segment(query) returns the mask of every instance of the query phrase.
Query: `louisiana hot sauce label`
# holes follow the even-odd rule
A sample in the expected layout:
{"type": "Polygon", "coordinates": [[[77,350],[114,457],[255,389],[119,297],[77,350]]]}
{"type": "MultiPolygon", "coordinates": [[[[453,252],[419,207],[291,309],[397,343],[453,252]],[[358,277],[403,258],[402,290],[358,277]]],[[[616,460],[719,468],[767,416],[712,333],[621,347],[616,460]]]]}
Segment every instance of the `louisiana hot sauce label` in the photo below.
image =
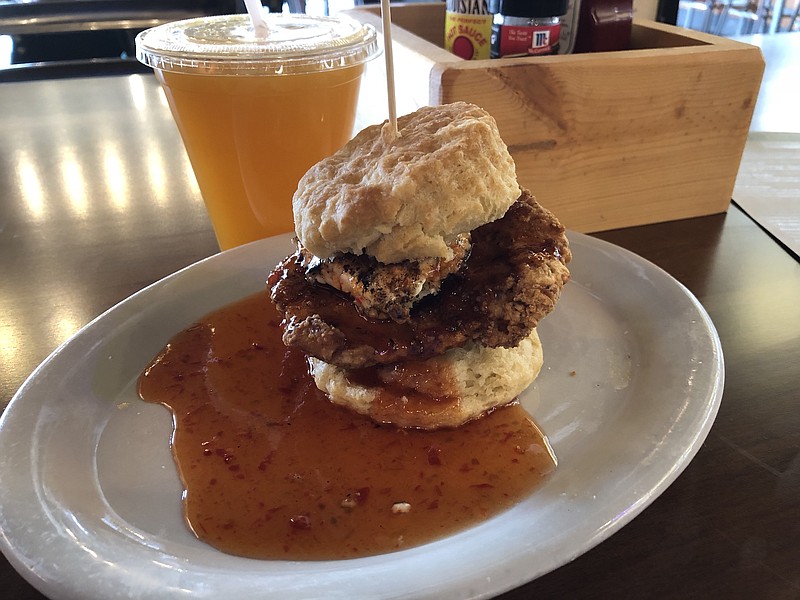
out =
{"type": "Polygon", "coordinates": [[[491,54],[492,58],[503,57],[512,57],[555,54],[558,52],[561,24],[549,25],[518,26],[512,25],[496,25],[492,27],[491,48],[491,54]]]}
{"type": "Polygon", "coordinates": [[[445,19],[445,49],[466,60],[477,60],[490,58],[492,23],[492,15],[489,11],[488,0],[447,0],[447,7],[445,19]]]}

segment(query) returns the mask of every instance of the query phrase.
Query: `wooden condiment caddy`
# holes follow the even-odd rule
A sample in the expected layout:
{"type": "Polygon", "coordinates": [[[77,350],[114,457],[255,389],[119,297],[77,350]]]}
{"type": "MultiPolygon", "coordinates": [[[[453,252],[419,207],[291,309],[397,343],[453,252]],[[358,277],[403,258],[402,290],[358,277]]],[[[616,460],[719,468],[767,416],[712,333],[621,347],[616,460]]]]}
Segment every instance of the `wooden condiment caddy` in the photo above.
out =
{"type": "MultiPolygon", "coordinates": [[[[445,3],[392,5],[395,68],[404,81],[403,94],[418,94],[420,104],[439,104],[462,100],[482,106],[494,116],[516,162],[520,182],[571,229],[590,232],[724,212],[729,205],[765,63],[758,48],[723,38],[649,21],[634,20],[630,50],[589,54],[465,61],[443,50],[445,3]]],[[[380,28],[379,6],[348,10],[351,16],[380,28]]]]}

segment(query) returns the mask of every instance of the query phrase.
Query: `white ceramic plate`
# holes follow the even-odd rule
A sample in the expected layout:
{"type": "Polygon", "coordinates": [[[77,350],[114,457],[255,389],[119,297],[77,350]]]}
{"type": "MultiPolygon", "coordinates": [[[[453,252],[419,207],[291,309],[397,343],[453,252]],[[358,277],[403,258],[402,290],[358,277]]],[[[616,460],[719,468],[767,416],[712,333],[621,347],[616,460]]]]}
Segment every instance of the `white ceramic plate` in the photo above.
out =
{"type": "Polygon", "coordinates": [[[52,598],[395,598],[486,597],[520,585],[577,557],[628,523],[678,476],[700,447],[716,415],[723,387],[722,351],[714,327],[702,307],[682,285],[650,263],[622,249],[587,236],[572,233],[573,275],[557,308],[539,327],[545,351],[545,369],[521,400],[548,435],[560,462],[557,470],[542,488],[512,509],[462,533],[420,547],[377,557],[325,562],[259,561],[224,555],[196,540],[183,523],[180,500],[181,488],[170,452],[171,415],[161,406],[142,403],[134,392],[137,376],[171,336],[211,310],[263,288],[269,267],[290,251],[288,237],[269,239],[214,256],[146,288],[99,317],[52,354],[22,386],[0,420],[0,540],[4,554],[29,582],[52,598]]]}

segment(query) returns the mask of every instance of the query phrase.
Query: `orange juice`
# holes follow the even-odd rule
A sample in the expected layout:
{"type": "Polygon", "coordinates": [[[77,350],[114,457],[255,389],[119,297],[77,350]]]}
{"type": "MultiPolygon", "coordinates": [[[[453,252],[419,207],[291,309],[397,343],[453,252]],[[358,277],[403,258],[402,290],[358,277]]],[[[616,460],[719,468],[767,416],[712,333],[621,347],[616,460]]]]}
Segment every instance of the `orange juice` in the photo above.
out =
{"type": "Polygon", "coordinates": [[[291,201],[300,178],[312,165],[339,149],[351,137],[360,83],[366,62],[380,53],[375,29],[344,16],[328,17],[278,13],[265,15],[266,31],[257,30],[246,14],[201,17],[168,23],[141,32],[136,39],[137,59],[152,67],[164,90],[188,153],[221,250],[294,229],[291,201]]]}
{"type": "Polygon", "coordinates": [[[299,180],[308,168],[341,147],[351,137],[363,64],[336,70],[278,76],[202,76],[156,70],[183,139],[220,246],[224,249],[294,229],[291,200],[299,180]]]}

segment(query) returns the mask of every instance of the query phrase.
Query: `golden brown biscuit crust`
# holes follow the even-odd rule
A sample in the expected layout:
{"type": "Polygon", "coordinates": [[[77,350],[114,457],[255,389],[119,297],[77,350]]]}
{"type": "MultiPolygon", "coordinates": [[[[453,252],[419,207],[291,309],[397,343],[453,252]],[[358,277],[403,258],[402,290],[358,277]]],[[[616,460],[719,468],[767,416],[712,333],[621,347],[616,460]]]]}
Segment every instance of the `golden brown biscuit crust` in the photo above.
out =
{"type": "Polygon", "coordinates": [[[536,329],[515,348],[488,348],[475,344],[451,350],[443,355],[425,361],[375,367],[372,377],[375,381],[366,383],[352,376],[352,372],[314,358],[309,358],[310,370],[318,388],[326,392],[331,402],[348,408],[382,423],[391,423],[403,428],[435,429],[457,427],[513,400],[534,381],[541,369],[543,362],[542,347],[536,329]]]}
{"type": "Polygon", "coordinates": [[[496,123],[486,111],[472,104],[458,102],[441,106],[425,107],[398,120],[399,137],[392,137],[385,124],[366,128],[340,150],[311,168],[301,180],[293,200],[296,234],[305,247],[320,258],[327,258],[339,252],[366,253],[385,263],[429,257],[451,258],[448,244],[455,236],[500,218],[520,195],[514,162],[499,134],[496,123]]]}

